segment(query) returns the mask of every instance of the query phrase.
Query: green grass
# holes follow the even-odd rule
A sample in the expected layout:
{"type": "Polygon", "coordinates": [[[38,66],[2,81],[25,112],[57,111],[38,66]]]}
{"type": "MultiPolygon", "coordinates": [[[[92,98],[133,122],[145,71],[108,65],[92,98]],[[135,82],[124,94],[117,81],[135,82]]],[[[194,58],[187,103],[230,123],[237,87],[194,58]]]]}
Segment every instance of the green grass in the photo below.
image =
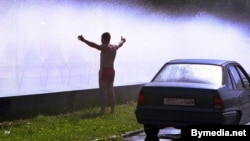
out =
{"type": "Polygon", "coordinates": [[[141,129],[142,125],[137,123],[134,112],[136,105],[135,102],[124,105],[117,105],[115,114],[109,114],[108,108],[107,111],[104,115],[100,116],[97,115],[99,108],[97,107],[89,108],[81,111],[60,115],[54,116],[38,115],[36,118],[4,122],[0,123],[0,137],[1,141],[50,141],[90,141],[94,140],[103,141],[109,140],[118,141],[122,140],[122,134],[126,133],[130,131],[141,129]]]}

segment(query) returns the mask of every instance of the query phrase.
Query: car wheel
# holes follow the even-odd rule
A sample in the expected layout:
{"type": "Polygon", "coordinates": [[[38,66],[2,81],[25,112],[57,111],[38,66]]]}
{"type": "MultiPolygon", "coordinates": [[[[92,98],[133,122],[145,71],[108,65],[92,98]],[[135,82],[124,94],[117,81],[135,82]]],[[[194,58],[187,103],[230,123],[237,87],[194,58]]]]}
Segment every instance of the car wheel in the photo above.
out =
{"type": "Polygon", "coordinates": [[[237,112],[235,124],[238,125],[240,124],[241,116],[242,115],[238,112],[237,112]]]}
{"type": "Polygon", "coordinates": [[[186,140],[188,136],[188,132],[189,133],[187,128],[188,127],[184,126],[178,129],[182,130],[181,131],[181,135],[180,140],[186,140]]]}
{"type": "Polygon", "coordinates": [[[160,129],[158,127],[149,125],[144,125],[144,131],[146,135],[146,139],[144,140],[148,139],[148,140],[152,139],[150,140],[157,138],[158,138],[158,134],[160,129]]]}

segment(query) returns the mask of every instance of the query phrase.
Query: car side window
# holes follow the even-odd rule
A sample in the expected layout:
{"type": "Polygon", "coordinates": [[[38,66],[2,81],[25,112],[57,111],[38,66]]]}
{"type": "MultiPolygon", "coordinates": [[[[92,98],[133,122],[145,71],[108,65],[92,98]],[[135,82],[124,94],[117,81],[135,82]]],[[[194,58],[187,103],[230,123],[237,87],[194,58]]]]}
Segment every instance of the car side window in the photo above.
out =
{"type": "Polygon", "coordinates": [[[234,83],[235,81],[236,87],[237,89],[241,89],[244,88],[241,78],[237,70],[234,66],[230,66],[229,69],[229,71],[233,78],[234,83]]]}
{"type": "Polygon", "coordinates": [[[249,82],[248,78],[244,72],[243,71],[241,67],[240,66],[236,66],[236,68],[241,78],[242,83],[245,88],[249,88],[249,82]]]}

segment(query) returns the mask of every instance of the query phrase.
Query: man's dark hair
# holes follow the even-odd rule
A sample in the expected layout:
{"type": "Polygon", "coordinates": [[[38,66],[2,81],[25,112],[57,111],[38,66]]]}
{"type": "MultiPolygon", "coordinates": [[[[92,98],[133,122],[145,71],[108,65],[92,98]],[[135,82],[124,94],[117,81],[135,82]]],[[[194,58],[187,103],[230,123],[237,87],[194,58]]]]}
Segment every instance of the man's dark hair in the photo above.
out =
{"type": "Polygon", "coordinates": [[[110,33],[106,32],[102,34],[102,39],[107,40],[105,41],[110,42],[110,37],[111,39],[110,33]]]}

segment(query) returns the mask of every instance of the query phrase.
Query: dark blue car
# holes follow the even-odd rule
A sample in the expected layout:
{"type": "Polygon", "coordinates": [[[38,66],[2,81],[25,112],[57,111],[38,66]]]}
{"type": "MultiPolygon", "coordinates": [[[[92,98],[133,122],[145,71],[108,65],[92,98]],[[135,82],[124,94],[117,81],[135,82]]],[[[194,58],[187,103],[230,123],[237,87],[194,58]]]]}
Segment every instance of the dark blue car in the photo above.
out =
{"type": "Polygon", "coordinates": [[[244,68],[236,61],[204,59],[178,59],[167,62],[154,77],[151,82],[147,83],[142,87],[138,96],[138,101],[135,113],[138,123],[143,124],[144,128],[146,134],[157,134],[161,128],[169,127],[170,126],[178,128],[184,127],[188,125],[205,125],[209,124],[222,125],[236,125],[245,124],[250,121],[250,81],[249,76],[244,68]]]}

